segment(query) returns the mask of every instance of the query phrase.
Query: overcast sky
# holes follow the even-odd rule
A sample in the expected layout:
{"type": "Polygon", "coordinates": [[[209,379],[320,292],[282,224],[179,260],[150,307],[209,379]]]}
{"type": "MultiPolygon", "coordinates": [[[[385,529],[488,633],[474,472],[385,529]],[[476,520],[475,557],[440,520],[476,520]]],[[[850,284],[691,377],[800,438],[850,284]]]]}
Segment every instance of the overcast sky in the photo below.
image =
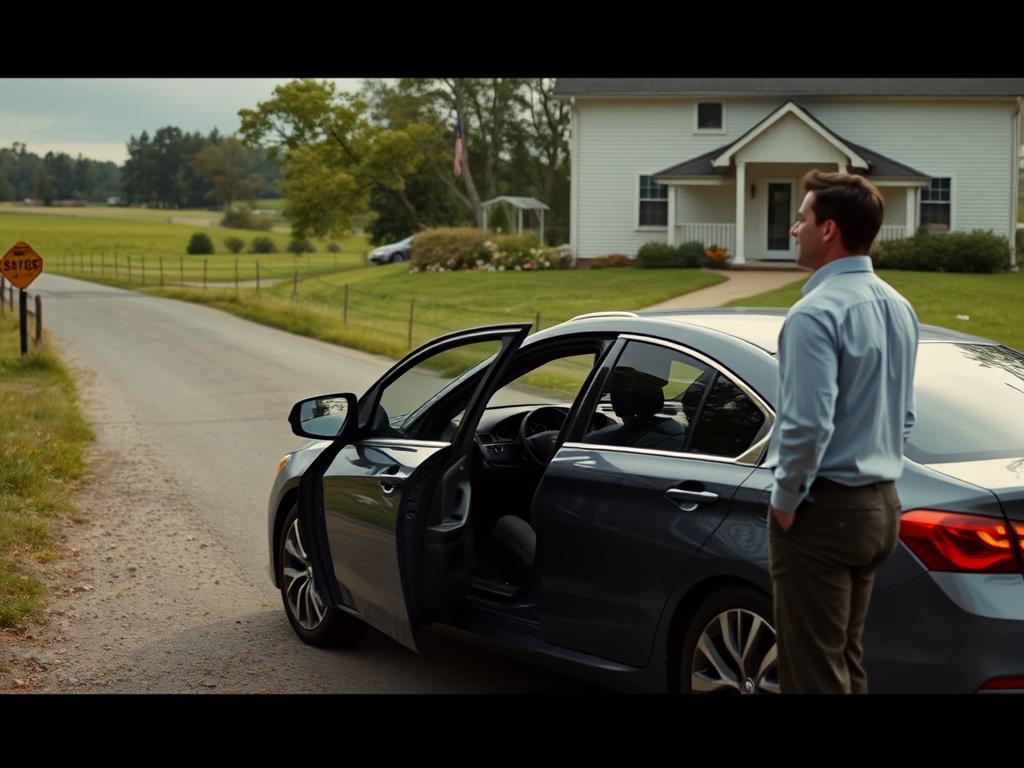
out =
{"type": "MultiPolygon", "coordinates": [[[[291,78],[277,79],[72,79],[0,78],[0,147],[8,147],[15,141],[25,143],[29,152],[44,156],[48,151],[65,152],[74,157],[80,153],[88,158],[123,163],[127,158],[126,144],[131,136],[147,131],[152,135],[158,128],[173,124],[185,131],[207,133],[215,127],[223,134],[231,134],[239,128],[238,109],[255,108],[258,103],[271,97],[275,85],[289,82],[291,78]]],[[[340,89],[354,91],[360,87],[361,79],[334,79],[340,89]]]]}

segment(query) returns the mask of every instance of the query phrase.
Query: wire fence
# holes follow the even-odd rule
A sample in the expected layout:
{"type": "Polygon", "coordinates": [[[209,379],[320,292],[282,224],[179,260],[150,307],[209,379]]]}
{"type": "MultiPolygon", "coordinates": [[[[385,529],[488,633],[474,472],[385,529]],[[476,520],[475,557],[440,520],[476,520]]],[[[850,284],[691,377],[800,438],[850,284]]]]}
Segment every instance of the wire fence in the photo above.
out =
{"type": "Polygon", "coordinates": [[[160,256],[94,252],[78,252],[54,256],[48,260],[49,271],[69,276],[115,281],[129,286],[234,291],[241,299],[259,301],[266,295],[290,300],[293,304],[336,314],[343,328],[404,341],[409,349],[433,337],[471,326],[515,322],[529,322],[539,331],[544,318],[540,308],[507,307],[435,300],[397,293],[367,290],[344,273],[366,265],[362,256],[342,253],[160,256]],[[340,277],[336,282],[323,279],[328,274],[340,277]]]}

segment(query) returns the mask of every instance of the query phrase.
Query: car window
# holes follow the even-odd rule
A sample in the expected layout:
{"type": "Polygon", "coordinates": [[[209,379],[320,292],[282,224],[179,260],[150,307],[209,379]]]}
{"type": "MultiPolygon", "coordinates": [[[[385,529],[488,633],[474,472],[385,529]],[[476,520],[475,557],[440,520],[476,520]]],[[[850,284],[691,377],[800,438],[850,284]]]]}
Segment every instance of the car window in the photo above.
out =
{"type": "Polygon", "coordinates": [[[937,463],[1024,457],[1024,355],[1009,348],[977,344],[932,343],[919,345],[915,374],[916,421],[904,450],[906,457],[922,463],[937,463]]]}
{"type": "Polygon", "coordinates": [[[419,428],[414,436],[407,431],[409,417],[423,405],[468,371],[496,355],[501,349],[500,339],[461,346],[432,356],[406,371],[383,390],[379,403],[371,421],[370,437],[412,437],[423,440],[442,439],[442,431],[438,429],[437,434],[428,434],[419,428]]]}
{"type": "Polygon", "coordinates": [[[604,385],[584,442],[680,452],[684,451],[690,424],[702,397],[705,383],[713,372],[708,366],[680,352],[659,345],[630,341],[621,354],[604,385]]]}
{"type": "Polygon", "coordinates": [[[519,376],[495,392],[489,401],[487,407],[558,403],[568,403],[574,400],[588,377],[596,362],[595,353],[567,356],[548,361],[519,376]]]}
{"type": "Polygon", "coordinates": [[[718,374],[715,379],[697,422],[689,452],[726,457],[738,457],[755,442],[765,424],[766,416],[738,386],[724,375],[718,374]]]}

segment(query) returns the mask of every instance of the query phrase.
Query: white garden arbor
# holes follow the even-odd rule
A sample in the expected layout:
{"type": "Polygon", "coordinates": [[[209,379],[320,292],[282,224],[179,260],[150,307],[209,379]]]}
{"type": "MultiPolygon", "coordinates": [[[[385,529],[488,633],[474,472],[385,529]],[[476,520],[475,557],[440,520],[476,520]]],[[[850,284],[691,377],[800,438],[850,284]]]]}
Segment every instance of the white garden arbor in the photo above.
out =
{"type": "Polygon", "coordinates": [[[544,244],[544,223],[545,211],[549,210],[549,206],[534,198],[530,197],[500,196],[480,204],[483,210],[483,229],[488,230],[488,213],[496,205],[504,203],[510,205],[516,209],[517,217],[517,234],[521,235],[523,230],[523,212],[531,210],[539,211],[539,243],[544,244]]]}

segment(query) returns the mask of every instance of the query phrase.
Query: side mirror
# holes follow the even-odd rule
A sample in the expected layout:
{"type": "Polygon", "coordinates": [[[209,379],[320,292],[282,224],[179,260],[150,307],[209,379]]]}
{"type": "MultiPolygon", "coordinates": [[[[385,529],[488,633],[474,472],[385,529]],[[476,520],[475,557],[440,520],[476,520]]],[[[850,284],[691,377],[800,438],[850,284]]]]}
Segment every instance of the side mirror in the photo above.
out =
{"type": "Polygon", "coordinates": [[[292,408],[288,418],[294,434],[315,439],[334,439],[353,429],[357,421],[357,399],[354,394],[344,393],[318,396],[297,402],[292,408]]]}

